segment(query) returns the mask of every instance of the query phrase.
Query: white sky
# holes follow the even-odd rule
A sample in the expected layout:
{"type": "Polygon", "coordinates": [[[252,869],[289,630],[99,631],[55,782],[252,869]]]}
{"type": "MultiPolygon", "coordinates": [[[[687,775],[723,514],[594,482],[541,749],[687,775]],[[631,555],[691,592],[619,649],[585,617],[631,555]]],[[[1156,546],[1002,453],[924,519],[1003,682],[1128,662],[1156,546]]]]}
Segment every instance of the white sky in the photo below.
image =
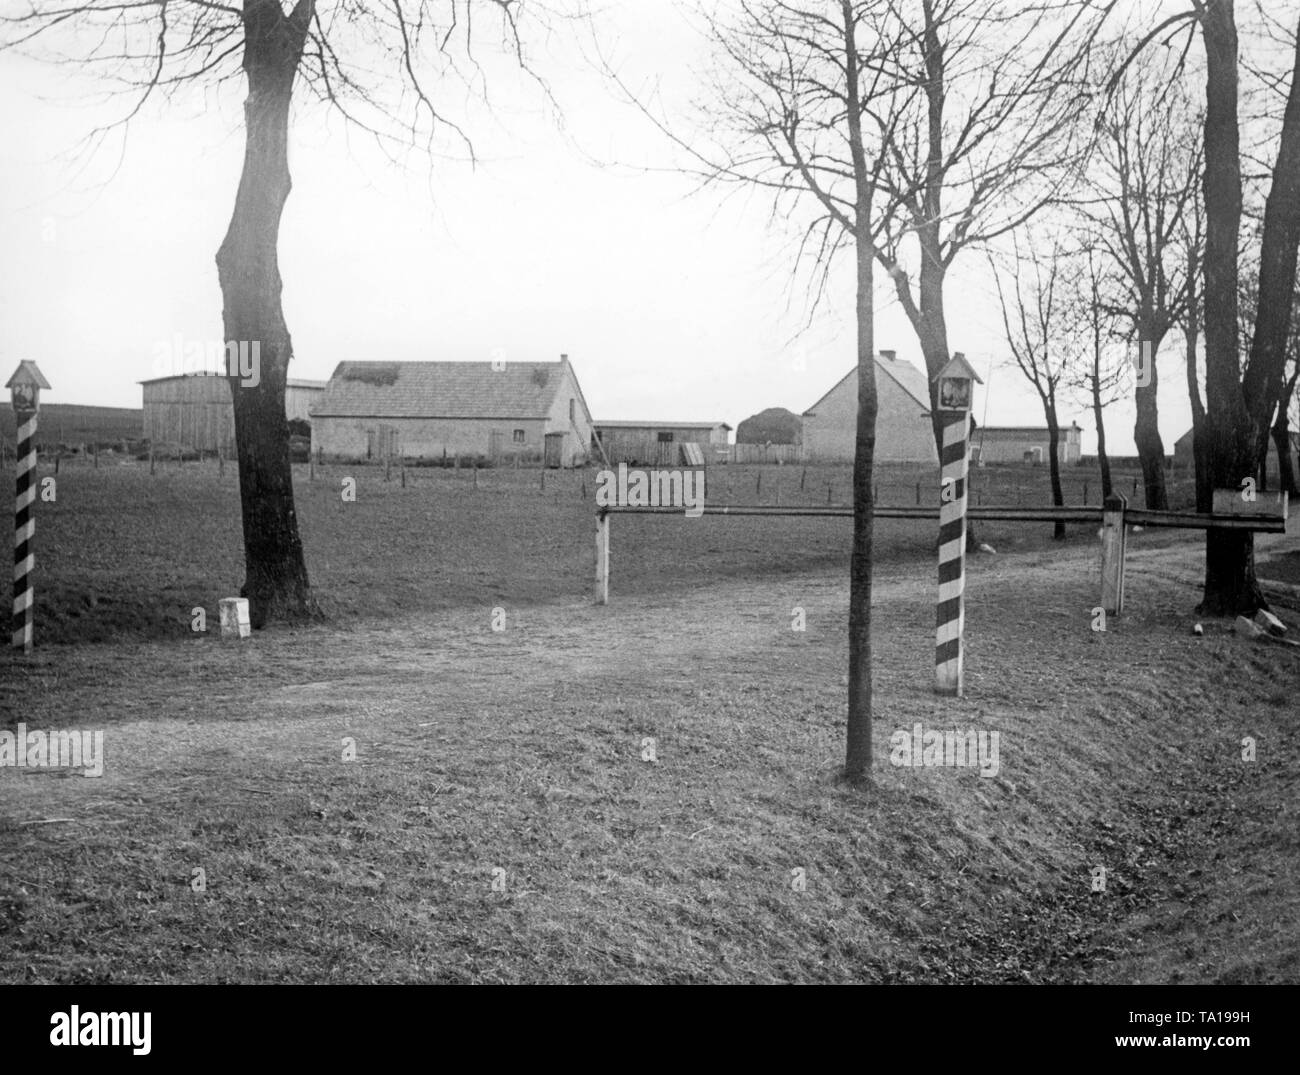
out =
{"type": "MultiPolygon", "coordinates": [[[[471,132],[482,157],[478,167],[413,157],[404,172],[315,106],[300,100],[291,134],[291,193],[280,237],[285,312],[297,352],[289,376],[325,379],[341,359],[486,360],[501,348],[508,360],[552,360],[569,353],[595,417],[739,420],[770,405],[806,410],[855,362],[851,266],[845,258],[824,306],[805,332],[803,281],[791,285],[790,235],[769,223],[764,195],[723,197],[670,169],[677,158],[662,135],[614,94],[574,47],[555,40],[536,60],[562,110],[562,128],[531,89],[501,66],[488,65],[499,120],[476,122],[471,132]]],[[[213,259],[228,222],[242,156],[242,85],[206,101],[196,93],[150,107],[133,122],[120,168],[111,148],[78,173],[69,152],[91,127],[121,114],[123,100],[101,105],[50,66],[4,54],[0,63],[0,369],[35,358],[53,386],[49,401],[138,407],[160,344],[221,338],[221,300],[213,259]]],[[[965,352],[988,383],[976,395],[976,419],[991,424],[1042,424],[1038,398],[1005,359],[995,296],[981,254],[969,254],[955,264],[946,292],[951,346],[965,352]]],[[[662,76],[666,108],[684,110],[705,52],[693,29],[663,0],[621,0],[601,16],[602,38],[633,80],[662,76]]],[[[1191,423],[1176,335],[1162,360],[1161,427],[1167,449],[1191,423]]],[[[878,301],[877,345],[923,365],[911,326],[883,286],[878,301]]],[[[1112,453],[1132,454],[1133,408],[1115,404],[1106,417],[1112,453]]],[[[1089,409],[1082,400],[1065,402],[1060,417],[1084,426],[1084,452],[1096,450],[1089,409]]]]}

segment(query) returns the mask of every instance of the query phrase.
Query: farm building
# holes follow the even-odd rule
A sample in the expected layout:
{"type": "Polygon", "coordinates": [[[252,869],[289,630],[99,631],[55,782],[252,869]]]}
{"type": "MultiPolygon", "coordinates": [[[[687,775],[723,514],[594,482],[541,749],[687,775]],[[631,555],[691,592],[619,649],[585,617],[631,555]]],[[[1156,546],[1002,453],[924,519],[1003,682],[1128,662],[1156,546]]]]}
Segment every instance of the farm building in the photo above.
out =
{"type": "MultiPolygon", "coordinates": [[[[924,373],[912,363],[897,358],[895,351],[881,351],[876,360],[876,375],[879,404],[877,422],[876,458],[878,462],[938,463],[930,417],[928,387],[924,373]]],[[[854,456],[856,435],[858,379],[856,366],[803,414],[803,455],[809,462],[851,462],[854,456]]]]}
{"type": "Polygon", "coordinates": [[[673,465],[726,460],[728,455],[731,426],[724,422],[668,422],[622,421],[595,422],[595,436],[600,444],[595,454],[612,464],[673,465]],[[695,460],[689,457],[695,453],[683,445],[698,445],[701,453],[695,460]]]}
{"type": "MultiPolygon", "coordinates": [[[[1049,435],[1047,427],[1005,427],[985,426],[976,428],[971,449],[971,461],[977,463],[1016,463],[1041,464],[1049,458],[1049,435]]],[[[1081,428],[1073,421],[1069,426],[1061,428],[1058,446],[1058,460],[1063,465],[1077,464],[1080,460],[1081,428]]]]}
{"type": "MultiPolygon", "coordinates": [[[[1193,440],[1193,430],[1189,429],[1173,443],[1173,463],[1177,468],[1190,470],[1194,465],[1193,440]]],[[[1269,476],[1276,476],[1278,467],[1276,447],[1270,435],[1267,465],[1269,476]]],[[[1300,454],[1300,431],[1292,430],[1289,433],[1291,455],[1294,467],[1297,455],[1300,454]]]]}
{"type": "MultiPolygon", "coordinates": [[[[227,378],[199,373],[194,373],[155,378],[141,382],[143,393],[144,436],[155,444],[166,443],[206,451],[214,451],[233,442],[233,407],[227,378]]],[[[324,392],[325,382],[290,378],[287,382],[285,396],[286,418],[307,420],[309,409],[324,392]]]]}
{"type": "Polygon", "coordinates": [[[327,459],[380,460],[389,457],[436,459],[472,456],[499,462],[505,459],[544,461],[549,466],[576,466],[586,461],[592,435],[592,419],[572,366],[564,354],[559,362],[543,363],[345,361],[338,365],[312,412],[312,449],[327,459]]]}

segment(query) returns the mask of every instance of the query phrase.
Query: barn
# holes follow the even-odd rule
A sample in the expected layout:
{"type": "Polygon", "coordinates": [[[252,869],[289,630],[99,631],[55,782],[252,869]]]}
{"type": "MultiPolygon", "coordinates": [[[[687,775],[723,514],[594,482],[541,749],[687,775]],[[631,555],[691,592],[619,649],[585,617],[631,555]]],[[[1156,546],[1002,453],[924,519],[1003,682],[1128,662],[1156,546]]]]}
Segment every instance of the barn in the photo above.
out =
{"type": "MultiPolygon", "coordinates": [[[[1047,427],[1007,427],[985,426],[976,429],[971,448],[971,460],[975,463],[1024,463],[1034,465],[1047,461],[1050,457],[1049,434],[1047,427]]],[[[1073,465],[1080,461],[1082,429],[1073,421],[1068,427],[1061,427],[1058,445],[1058,459],[1061,465],[1073,465]]]]}
{"type": "Polygon", "coordinates": [[[481,458],[494,463],[513,460],[568,467],[586,462],[594,424],[568,355],[562,355],[559,362],[422,362],[346,361],[339,364],[311,413],[313,451],[325,459],[348,460],[481,458]]]}
{"type": "MultiPolygon", "coordinates": [[[[191,373],[156,378],[142,381],[144,436],[155,444],[168,444],[205,451],[215,451],[220,447],[229,447],[233,442],[233,407],[228,380],[224,377],[200,373],[191,373]]],[[[285,405],[287,418],[308,420],[309,408],[324,394],[325,381],[290,379],[286,382],[285,405]]]]}
{"type": "MultiPolygon", "coordinates": [[[[885,350],[876,358],[876,376],[878,399],[876,462],[938,463],[930,414],[928,387],[924,373],[912,363],[898,358],[895,351],[885,350]]],[[[856,366],[803,414],[803,446],[805,458],[810,462],[850,462],[854,459],[857,421],[858,374],[856,366]]]]}
{"type": "MultiPolygon", "coordinates": [[[[1173,462],[1175,466],[1190,472],[1194,466],[1193,430],[1189,429],[1173,443],[1173,462]]],[[[1270,436],[1266,465],[1268,474],[1271,478],[1277,475],[1278,463],[1275,444],[1270,436]]],[[[1289,430],[1290,450],[1293,461],[1300,455],[1300,431],[1289,430]]]]}
{"type": "Polygon", "coordinates": [[[707,464],[727,459],[731,426],[724,422],[655,422],[631,420],[613,420],[595,422],[595,436],[599,444],[596,454],[613,466],[619,463],[666,466],[697,464],[701,459],[707,464]],[[690,444],[697,445],[701,448],[700,457],[692,460],[693,450],[683,447],[690,444]]]}

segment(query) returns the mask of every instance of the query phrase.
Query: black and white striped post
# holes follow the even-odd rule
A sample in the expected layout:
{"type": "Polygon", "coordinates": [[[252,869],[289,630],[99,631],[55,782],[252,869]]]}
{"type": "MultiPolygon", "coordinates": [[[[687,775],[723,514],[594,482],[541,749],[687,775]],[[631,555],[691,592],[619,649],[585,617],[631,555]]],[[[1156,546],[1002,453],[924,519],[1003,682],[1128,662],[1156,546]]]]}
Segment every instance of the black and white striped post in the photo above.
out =
{"type": "Polygon", "coordinates": [[[34,547],[35,522],[32,511],[36,496],[36,446],[37,416],[40,390],[51,388],[33,361],[26,360],[21,362],[7,383],[16,420],[16,477],[13,612],[12,640],[14,648],[30,654],[33,647],[33,592],[31,574],[35,564],[34,547]]]}
{"type": "Polygon", "coordinates": [[[981,380],[961,353],[956,353],[938,374],[938,409],[942,431],[939,549],[938,577],[939,583],[936,618],[936,691],[941,694],[961,696],[963,691],[964,567],[965,556],[969,429],[973,382],[981,380]]]}

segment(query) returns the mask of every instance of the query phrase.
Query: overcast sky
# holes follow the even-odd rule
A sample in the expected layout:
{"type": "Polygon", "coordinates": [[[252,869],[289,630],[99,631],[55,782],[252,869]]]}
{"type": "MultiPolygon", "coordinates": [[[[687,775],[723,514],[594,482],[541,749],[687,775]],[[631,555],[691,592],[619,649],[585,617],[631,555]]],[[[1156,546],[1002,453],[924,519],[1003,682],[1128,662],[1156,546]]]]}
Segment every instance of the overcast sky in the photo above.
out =
{"type": "MultiPolygon", "coordinates": [[[[561,110],[559,119],[532,85],[488,60],[495,119],[471,107],[478,165],[413,157],[400,169],[317,106],[300,100],[291,130],[292,189],[280,236],[285,311],[296,349],[289,376],[326,379],[340,360],[490,360],[554,360],[567,351],[596,418],[739,420],[768,406],[804,411],[855,363],[851,266],[846,258],[809,328],[802,279],[792,281],[790,235],[771,222],[765,196],[724,196],[673,170],[679,154],[636,110],[620,102],[582,49],[557,34],[533,55],[561,110]]],[[[48,65],[4,54],[0,63],[0,366],[35,358],[53,386],[49,401],[137,407],[158,352],[175,340],[220,340],[222,305],[213,258],[227,226],[242,157],[242,87],[158,101],[133,121],[122,155],[112,143],[87,162],[72,153],[87,130],[122,114],[126,101],[102,103],[48,65]]],[[[610,4],[597,25],[603,45],[634,84],[660,79],[663,106],[689,129],[689,105],[706,52],[692,25],[665,0],[625,0],[610,4]]],[[[989,424],[1043,424],[1041,406],[1018,372],[1008,367],[986,264],[973,253],[956,263],[947,288],[950,343],[967,353],[987,383],[976,395],[976,418],[989,424]]],[[[1167,449],[1191,423],[1176,338],[1170,338],[1162,370],[1161,427],[1167,449]]],[[[922,366],[911,325],[883,286],[878,301],[877,343],[922,366]]],[[[1132,408],[1117,405],[1107,412],[1111,451],[1132,454],[1132,408]]],[[[1085,427],[1084,451],[1096,450],[1089,410],[1071,400],[1061,414],[1085,427]]]]}

